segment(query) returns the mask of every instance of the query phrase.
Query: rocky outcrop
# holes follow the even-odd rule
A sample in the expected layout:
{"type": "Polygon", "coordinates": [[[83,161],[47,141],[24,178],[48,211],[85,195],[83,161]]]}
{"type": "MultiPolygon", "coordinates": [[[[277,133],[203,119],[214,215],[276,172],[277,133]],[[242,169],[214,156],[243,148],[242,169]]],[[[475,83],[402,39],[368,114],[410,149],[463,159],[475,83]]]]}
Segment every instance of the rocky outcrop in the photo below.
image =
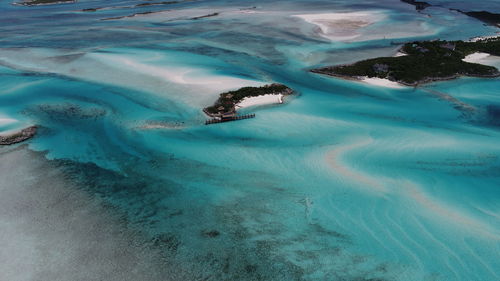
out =
{"type": "Polygon", "coordinates": [[[7,135],[0,136],[0,145],[9,145],[22,142],[31,138],[35,135],[37,130],[37,126],[31,126],[20,131],[7,135]]]}

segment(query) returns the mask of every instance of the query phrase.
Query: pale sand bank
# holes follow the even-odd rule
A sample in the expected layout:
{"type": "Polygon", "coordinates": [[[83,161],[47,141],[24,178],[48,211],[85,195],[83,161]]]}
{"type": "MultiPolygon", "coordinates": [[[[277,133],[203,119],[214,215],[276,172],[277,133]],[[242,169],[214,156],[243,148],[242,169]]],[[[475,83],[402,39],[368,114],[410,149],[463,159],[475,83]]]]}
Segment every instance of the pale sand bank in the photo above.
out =
{"type": "Polygon", "coordinates": [[[478,62],[483,60],[489,57],[491,55],[487,53],[477,52],[472,54],[471,54],[467,56],[463,59],[463,61],[471,63],[478,63],[478,62]]]}
{"type": "Polygon", "coordinates": [[[0,60],[14,69],[37,72],[57,74],[82,80],[131,88],[135,90],[151,93],[162,97],[167,95],[173,100],[197,107],[201,107],[214,99],[219,93],[237,89],[247,86],[264,86],[264,82],[221,74],[208,67],[200,67],[200,63],[194,63],[195,59],[212,61],[222,64],[220,61],[202,56],[198,56],[187,53],[163,53],[147,51],[136,49],[113,49],[108,52],[77,53],[60,50],[33,48],[0,49],[0,60]],[[174,58],[177,56],[185,56],[187,63],[174,58]],[[74,58],[68,62],[67,57],[74,58]]]}
{"type": "Polygon", "coordinates": [[[363,12],[358,12],[329,13],[315,14],[311,14],[293,15],[293,17],[297,17],[302,19],[307,22],[318,26],[320,30],[319,35],[325,38],[335,41],[346,41],[355,39],[361,36],[363,34],[358,33],[358,30],[386,18],[387,17],[380,12],[363,12]]]}
{"type": "Polygon", "coordinates": [[[165,67],[141,62],[125,56],[120,55],[98,54],[94,53],[92,55],[100,59],[100,61],[104,61],[108,60],[114,67],[122,65],[126,69],[132,69],[143,74],[158,78],[178,84],[191,85],[198,85],[220,91],[223,90],[237,88],[247,84],[254,86],[260,86],[265,83],[234,77],[211,74],[209,70],[190,66],[173,66],[165,67]]]}
{"type": "Polygon", "coordinates": [[[467,56],[463,59],[463,61],[471,63],[475,63],[492,66],[499,68],[500,68],[500,57],[498,56],[493,56],[487,53],[478,52],[467,56]]]}
{"type": "Polygon", "coordinates": [[[398,51],[393,57],[396,57],[407,56],[408,54],[398,51]]]}
{"type": "Polygon", "coordinates": [[[391,88],[400,89],[405,87],[405,86],[396,82],[385,79],[373,77],[369,78],[370,77],[360,77],[360,81],[361,81],[368,84],[373,85],[391,88]]]}
{"type": "Polygon", "coordinates": [[[8,125],[13,123],[18,122],[18,120],[10,118],[4,117],[6,118],[0,117],[0,126],[8,125]]]}
{"type": "Polygon", "coordinates": [[[266,94],[268,95],[264,95],[252,97],[247,97],[238,103],[236,105],[237,108],[244,108],[253,106],[257,106],[275,104],[279,104],[283,103],[283,95],[281,94],[266,94]]]}

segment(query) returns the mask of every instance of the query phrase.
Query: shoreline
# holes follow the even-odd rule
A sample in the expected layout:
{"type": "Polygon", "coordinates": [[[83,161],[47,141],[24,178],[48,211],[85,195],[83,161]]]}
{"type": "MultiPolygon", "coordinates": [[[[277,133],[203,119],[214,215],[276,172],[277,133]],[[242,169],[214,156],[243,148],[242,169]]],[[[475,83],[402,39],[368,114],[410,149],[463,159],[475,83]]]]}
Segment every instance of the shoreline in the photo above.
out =
{"type": "Polygon", "coordinates": [[[407,56],[409,55],[405,53],[400,50],[398,50],[398,52],[394,55],[392,56],[394,57],[398,57],[407,56]]]}
{"type": "Polygon", "coordinates": [[[323,72],[313,68],[310,72],[327,76],[334,77],[346,80],[361,82],[373,85],[390,88],[397,88],[402,89],[405,87],[418,87],[419,85],[428,84],[433,82],[446,81],[457,79],[461,77],[491,78],[500,77],[500,73],[490,76],[473,75],[469,74],[467,75],[461,74],[457,74],[453,76],[443,77],[429,77],[425,79],[418,81],[414,83],[409,83],[402,81],[392,81],[388,79],[384,78],[373,77],[359,76],[349,76],[332,73],[323,72]],[[391,83],[397,83],[398,85],[393,84],[391,83]]]}
{"type": "Polygon", "coordinates": [[[371,85],[389,88],[398,89],[403,89],[406,87],[412,85],[406,85],[397,81],[392,81],[388,79],[384,78],[373,77],[363,76],[348,76],[332,73],[323,72],[313,68],[310,72],[331,77],[334,77],[346,80],[358,82],[371,85]]]}
{"type": "Polygon", "coordinates": [[[497,48],[499,40],[492,39],[478,42],[450,41],[418,41],[406,44],[391,57],[380,57],[363,60],[349,64],[334,65],[310,70],[312,72],[346,79],[347,78],[385,87],[397,87],[401,85],[415,87],[419,85],[439,81],[451,80],[461,77],[495,78],[500,76],[500,71],[496,68],[500,60],[493,59],[499,54],[497,48]],[[492,59],[488,58],[493,54],[492,59]]]}

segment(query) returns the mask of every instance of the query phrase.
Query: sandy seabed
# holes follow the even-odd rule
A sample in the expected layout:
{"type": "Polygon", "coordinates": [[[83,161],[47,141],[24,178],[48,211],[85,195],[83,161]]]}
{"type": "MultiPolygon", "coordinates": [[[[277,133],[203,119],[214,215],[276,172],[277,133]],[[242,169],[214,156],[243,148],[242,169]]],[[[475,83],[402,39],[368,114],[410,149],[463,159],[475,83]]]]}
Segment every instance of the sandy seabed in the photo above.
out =
{"type": "Polygon", "coordinates": [[[0,148],[0,188],[0,243],[3,247],[0,251],[0,279],[12,281],[97,280],[180,280],[177,275],[180,269],[173,269],[162,263],[161,256],[143,242],[140,234],[125,228],[120,222],[120,218],[111,211],[106,209],[96,197],[91,196],[68,181],[62,171],[38,153],[30,151],[26,146],[0,148]]]}
{"type": "Polygon", "coordinates": [[[361,36],[358,30],[382,20],[385,19],[385,15],[379,12],[369,11],[371,12],[346,12],[332,13],[310,14],[294,15],[294,16],[302,19],[307,22],[318,26],[320,30],[319,34],[323,37],[335,41],[347,41],[355,39],[361,36]]]}

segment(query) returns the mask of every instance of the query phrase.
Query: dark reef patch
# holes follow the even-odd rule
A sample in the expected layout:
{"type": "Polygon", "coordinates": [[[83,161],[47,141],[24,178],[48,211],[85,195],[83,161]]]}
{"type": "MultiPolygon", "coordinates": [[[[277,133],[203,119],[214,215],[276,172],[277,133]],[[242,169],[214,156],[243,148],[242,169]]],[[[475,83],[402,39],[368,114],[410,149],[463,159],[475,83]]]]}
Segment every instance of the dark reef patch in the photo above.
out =
{"type": "Polygon", "coordinates": [[[102,108],[98,107],[83,107],[79,105],[70,103],[63,103],[61,104],[42,104],[32,108],[24,111],[25,114],[32,115],[45,116],[54,119],[62,120],[67,119],[96,119],[104,117],[106,114],[106,110],[102,108]]]}
{"type": "Polygon", "coordinates": [[[497,127],[500,127],[500,106],[498,105],[488,105],[486,108],[487,117],[487,121],[489,125],[497,127]]]}
{"type": "Polygon", "coordinates": [[[219,231],[215,230],[206,230],[202,232],[202,236],[203,236],[207,238],[213,238],[218,237],[221,233],[219,231]]]}

